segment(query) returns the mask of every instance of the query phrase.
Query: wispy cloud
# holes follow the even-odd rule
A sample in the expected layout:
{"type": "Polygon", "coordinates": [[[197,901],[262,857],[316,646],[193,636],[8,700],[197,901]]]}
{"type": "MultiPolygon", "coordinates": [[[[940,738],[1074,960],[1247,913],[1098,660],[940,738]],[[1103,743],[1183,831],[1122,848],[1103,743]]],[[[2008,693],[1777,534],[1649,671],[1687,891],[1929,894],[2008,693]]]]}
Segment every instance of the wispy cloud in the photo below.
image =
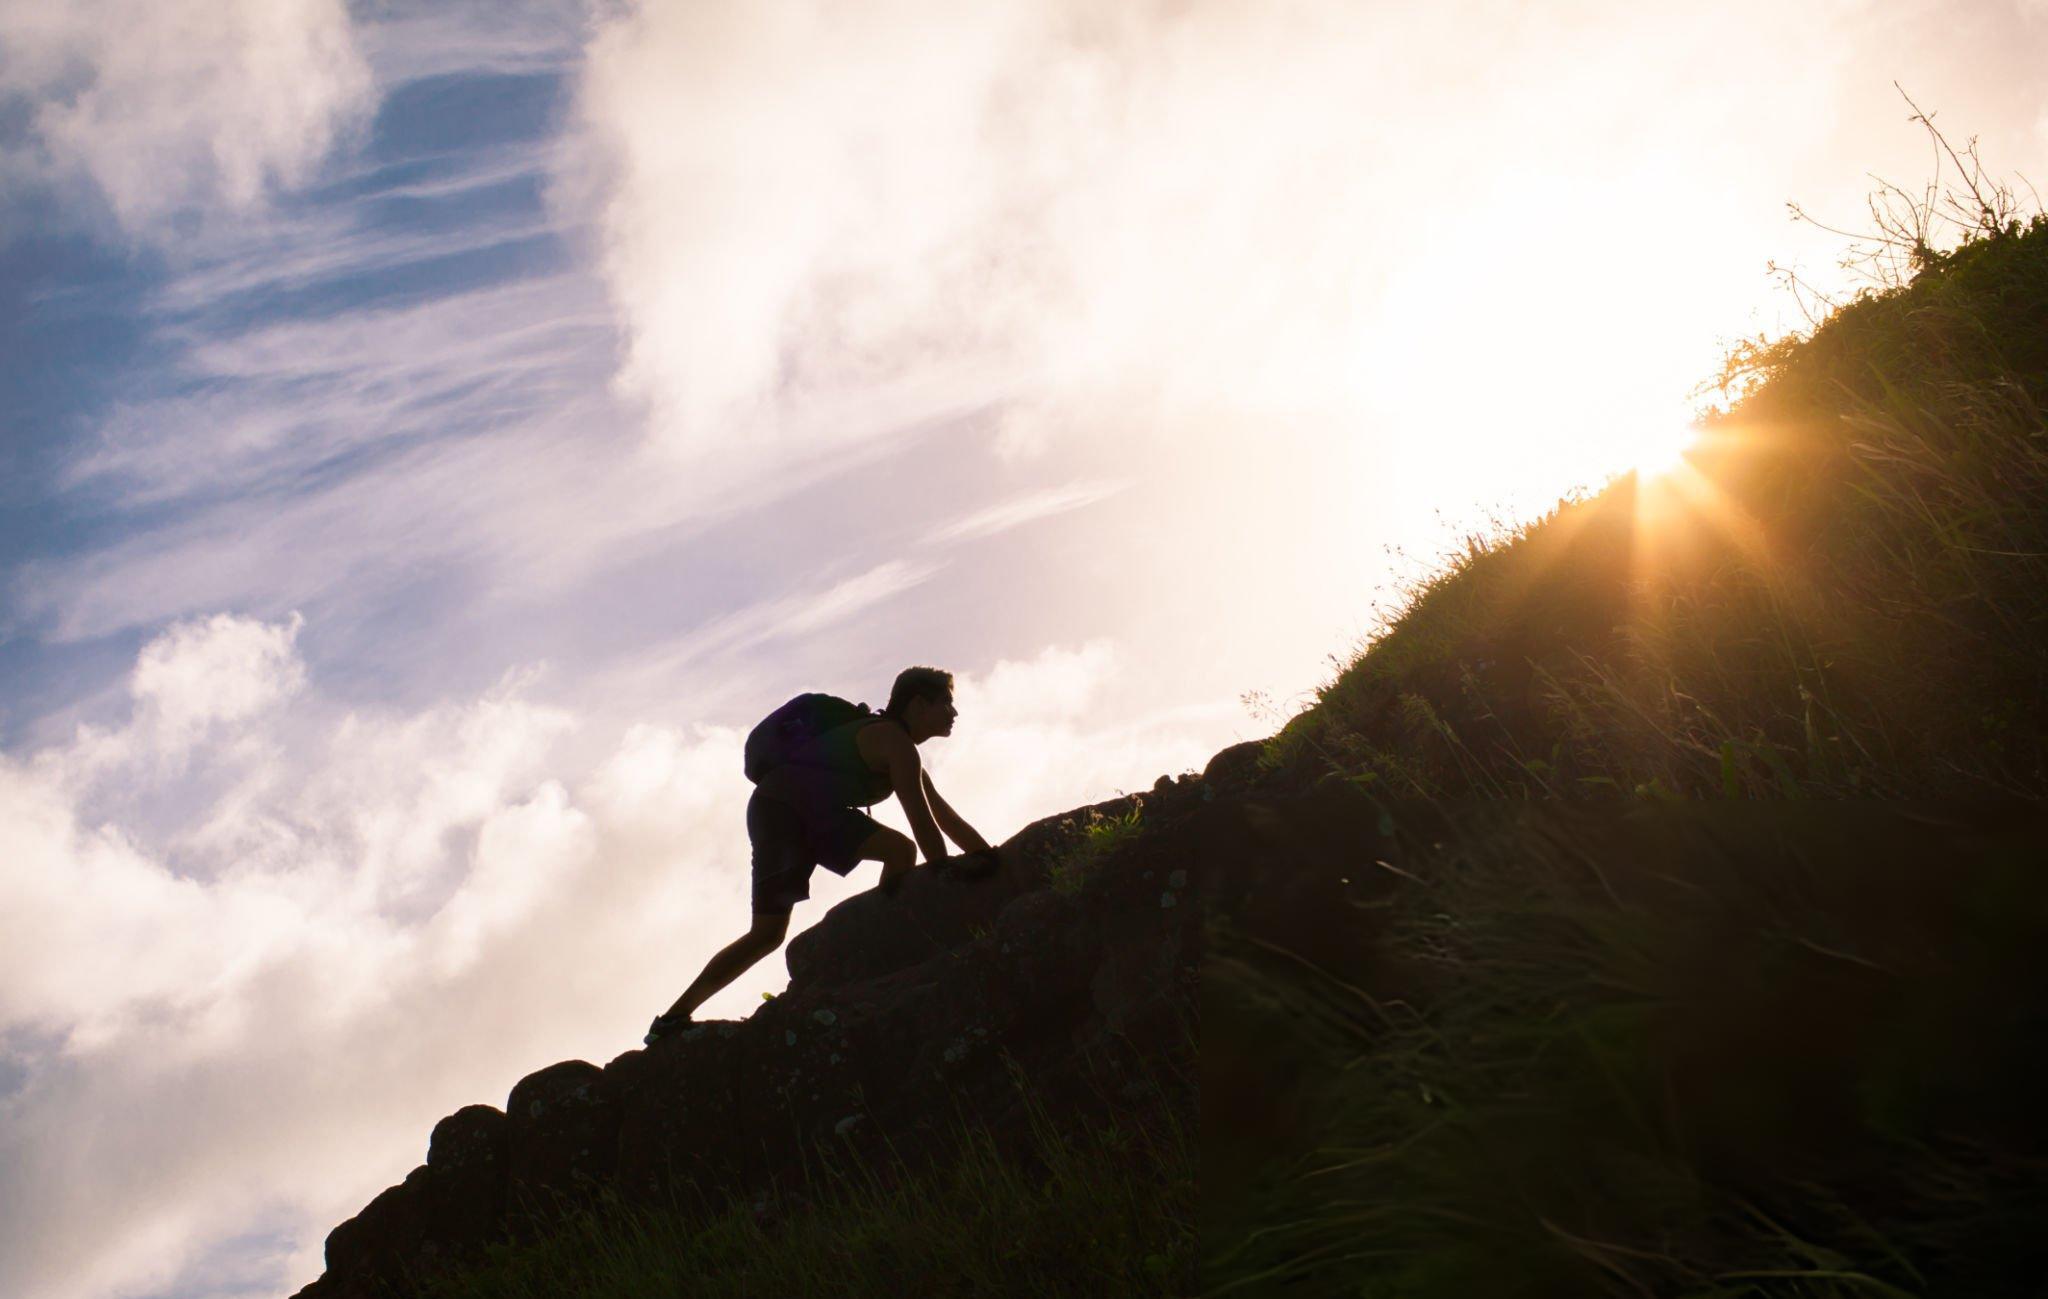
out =
{"type": "Polygon", "coordinates": [[[179,368],[184,392],[123,402],[104,417],[91,441],[81,445],[65,475],[70,485],[114,493],[131,507],[200,494],[217,498],[311,486],[306,477],[374,447],[512,431],[600,386],[612,335],[608,316],[586,282],[556,275],[451,295],[407,308],[363,311],[247,327],[237,332],[174,331],[187,345],[179,368]]]}
{"type": "Polygon", "coordinates": [[[920,545],[935,545],[990,536],[1034,521],[1092,505],[1128,489],[1129,482],[1107,481],[1088,481],[1026,494],[985,508],[928,532],[920,541],[920,545]]]}
{"type": "MultiPolygon", "coordinates": [[[[60,641],[109,634],[208,609],[313,610],[344,582],[359,605],[420,582],[441,583],[504,559],[531,573],[561,572],[631,527],[669,521],[665,482],[622,508],[597,499],[625,481],[636,432],[606,393],[616,337],[598,281],[571,268],[568,230],[545,196],[554,143],[543,134],[461,149],[409,147],[403,122],[316,176],[313,187],[263,203],[225,203],[160,259],[161,278],[142,303],[157,364],[137,375],[58,461],[57,496],[96,520],[90,542],[16,568],[9,578],[9,631],[36,629],[60,641]]],[[[438,48],[437,77],[456,70],[461,43],[453,12],[406,6],[386,17],[409,26],[414,56],[438,48]]],[[[522,34],[482,43],[495,61],[542,69],[550,15],[537,6],[510,17],[522,34]]],[[[545,101],[545,84],[520,82],[521,103],[545,101]]],[[[391,37],[372,25],[379,58],[396,57],[391,37]]],[[[387,90],[394,71],[414,66],[402,60],[378,68],[387,90]]],[[[574,45],[553,48],[553,63],[573,56],[574,45]]],[[[96,46],[78,57],[117,59],[96,46]]]]}
{"type": "Polygon", "coordinates": [[[411,160],[338,185],[353,191],[338,199],[304,199],[225,222],[179,245],[173,277],[152,295],[149,309],[172,325],[214,324],[262,311],[309,309],[291,296],[319,289],[355,288],[408,271],[423,272],[448,258],[562,233],[560,222],[537,201],[547,173],[546,152],[530,145],[475,158],[411,160]],[[397,204],[415,204],[402,224],[385,216],[397,204]],[[534,193],[523,202],[520,188],[534,193]]]}
{"type": "Polygon", "coordinates": [[[782,594],[706,620],[701,626],[665,645],[649,647],[637,657],[631,675],[646,682],[677,681],[688,675],[716,676],[715,664],[741,660],[749,651],[778,640],[800,640],[847,621],[930,579],[942,565],[891,559],[844,578],[782,594]]]}
{"type": "Polygon", "coordinates": [[[576,0],[384,0],[360,32],[359,43],[380,80],[392,84],[449,76],[515,76],[558,71],[578,59],[591,6],[576,0]]]}
{"type": "Polygon", "coordinates": [[[885,453],[905,432],[979,402],[982,386],[912,375],[802,415],[790,441],[725,441],[685,461],[649,452],[640,423],[609,392],[618,338],[601,281],[567,259],[577,234],[541,184],[557,146],[539,138],[449,157],[356,166],[322,178],[331,199],[281,202],[204,233],[183,250],[146,306],[169,363],[104,413],[68,453],[59,483],[107,518],[93,545],[18,566],[9,583],[12,627],[66,641],[103,636],[211,609],[329,614],[341,603],[388,610],[410,587],[434,590],[433,617],[458,620],[476,600],[533,601],[658,537],[665,544],[885,453]],[[467,281],[429,273],[440,260],[528,239],[555,250],[467,281]],[[391,284],[395,301],[363,296],[377,284],[391,284]]]}

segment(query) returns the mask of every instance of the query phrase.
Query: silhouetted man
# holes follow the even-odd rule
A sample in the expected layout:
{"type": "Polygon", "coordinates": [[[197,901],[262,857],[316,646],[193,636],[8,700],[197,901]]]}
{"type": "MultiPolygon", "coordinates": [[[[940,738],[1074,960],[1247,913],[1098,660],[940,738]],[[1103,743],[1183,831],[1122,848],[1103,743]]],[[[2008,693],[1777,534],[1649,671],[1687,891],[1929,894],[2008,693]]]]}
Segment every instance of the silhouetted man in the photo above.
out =
{"type": "Polygon", "coordinates": [[[794,903],[808,897],[810,872],[819,864],[843,876],[864,859],[883,862],[879,888],[892,896],[922,851],[928,864],[945,858],[941,831],[966,853],[992,853],[989,844],[941,798],[920,763],[917,746],[929,738],[950,734],[957,712],[952,699],[952,674],[935,668],[912,666],[897,676],[886,708],[825,733],[816,741],[821,763],[788,763],[766,773],[747,806],[747,825],[752,847],[752,929],[712,957],[700,975],[666,1012],[652,1021],[646,1044],[689,1024],[696,1009],[783,942],[794,903]],[[864,811],[894,791],[902,804],[916,841],[878,823],[864,811]]]}

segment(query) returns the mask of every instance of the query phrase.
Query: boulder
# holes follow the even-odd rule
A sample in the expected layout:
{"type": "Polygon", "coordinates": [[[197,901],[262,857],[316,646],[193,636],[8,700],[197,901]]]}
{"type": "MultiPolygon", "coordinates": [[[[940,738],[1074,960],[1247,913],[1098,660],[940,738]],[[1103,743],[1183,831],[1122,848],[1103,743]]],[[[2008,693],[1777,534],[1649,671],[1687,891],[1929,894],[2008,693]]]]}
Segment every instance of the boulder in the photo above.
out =
{"type": "Polygon", "coordinates": [[[971,940],[975,930],[988,928],[1003,905],[1027,888],[1025,877],[1007,867],[1012,854],[1004,848],[1005,867],[980,879],[955,879],[923,867],[913,870],[893,897],[874,889],[856,895],[835,906],[828,919],[795,936],[786,946],[785,959],[793,989],[848,986],[915,966],[971,940]]]}
{"type": "Polygon", "coordinates": [[[429,1142],[425,1234],[452,1258],[474,1256],[503,1233],[505,1208],[507,1117],[494,1107],[479,1104],[465,1107],[437,1122],[429,1142]]]}
{"type": "Polygon", "coordinates": [[[524,1078],[513,1089],[506,1104],[505,1182],[515,1230],[536,1229],[557,1215],[591,1201],[600,1185],[609,1182],[617,1164],[617,1138],[621,1115],[614,1089],[602,1070],[583,1060],[559,1062],[524,1078]]]}

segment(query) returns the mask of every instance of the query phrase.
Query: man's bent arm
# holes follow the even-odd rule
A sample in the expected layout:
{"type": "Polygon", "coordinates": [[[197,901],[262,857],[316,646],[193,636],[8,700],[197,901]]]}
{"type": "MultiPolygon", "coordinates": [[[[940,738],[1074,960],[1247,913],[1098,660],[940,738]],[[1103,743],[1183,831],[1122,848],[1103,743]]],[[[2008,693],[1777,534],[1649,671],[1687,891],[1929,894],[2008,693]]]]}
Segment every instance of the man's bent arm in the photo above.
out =
{"type": "Polygon", "coordinates": [[[970,852],[987,850],[991,845],[946,803],[933,786],[928,771],[922,773],[924,790],[938,825],[953,842],[964,851],[970,852]]]}
{"type": "Polygon", "coordinates": [[[921,766],[914,745],[900,735],[888,751],[888,763],[893,785],[906,814],[915,840],[928,863],[946,856],[945,841],[926,801],[921,766]]]}

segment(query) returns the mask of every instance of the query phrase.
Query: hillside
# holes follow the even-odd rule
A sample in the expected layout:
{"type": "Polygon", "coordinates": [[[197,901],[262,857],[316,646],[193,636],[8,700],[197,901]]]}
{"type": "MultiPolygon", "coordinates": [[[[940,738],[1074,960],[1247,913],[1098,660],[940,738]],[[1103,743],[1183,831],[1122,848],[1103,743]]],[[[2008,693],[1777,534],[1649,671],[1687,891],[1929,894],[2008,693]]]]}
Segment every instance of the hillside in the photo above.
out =
{"type": "Polygon", "coordinates": [[[1805,338],[1739,350],[1728,369],[1735,400],[1710,420],[1690,467],[1661,482],[1625,479],[1508,537],[1479,542],[1416,590],[1390,626],[1265,747],[1261,768],[1282,782],[1342,781],[1380,804],[1408,852],[1358,860],[1399,876],[1372,924],[1354,927],[1352,973],[1238,959],[1220,932],[1204,965],[1205,1055],[1264,1031],[1263,1053],[1292,1058],[1291,1125],[1236,1164],[1205,1159],[1204,1291],[1366,1295],[2037,1295],[2040,1221],[2048,1220],[2048,1125],[2036,1089],[2048,1048],[2048,467],[2048,220],[1990,222],[1951,253],[1917,247],[1911,282],[1858,297],[1805,338]]]}
{"type": "Polygon", "coordinates": [[[1003,875],[978,884],[916,877],[897,899],[850,898],[789,946],[790,988],[747,1019],[599,1065],[567,1061],[519,1082],[502,1110],[472,1105],[436,1127],[423,1165],[328,1238],[328,1274],[301,1295],[482,1294],[848,1293],[1849,1296],[2038,1294],[2038,1222],[2048,1218],[2048,1122],[2034,1096],[2048,1062],[2048,814],[2048,222],[2037,217],[1924,256],[1910,284],[1858,298],[1805,338],[1746,348],[1730,364],[1731,396],[1686,470],[1659,482],[1624,479],[1509,536],[1479,542],[1423,585],[1356,660],[1271,740],[1220,752],[1200,777],[1043,819],[1003,845],[1003,875]],[[899,1194],[930,1187],[916,1214],[842,1193],[856,1165],[899,1194]]]}
{"type": "MultiPolygon", "coordinates": [[[[844,901],[788,945],[789,987],[743,1022],[709,1021],[648,1049],[629,1050],[603,1066],[567,1060],[517,1082],[502,1109],[472,1104],[435,1125],[424,1163],[328,1236],[326,1275],[300,1292],[304,1299],[417,1293],[452,1264],[479,1262],[494,1242],[544,1239],[583,1209],[633,1210],[736,1204],[809,1203],[832,1178],[860,1169],[884,1181],[958,1157],[962,1130],[990,1134],[999,1157],[1044,1168],[1045,1140],[1061,1144],[1090,1123],[1116,1122],[1138,1152],[1193,1138],[1198,1064],[1196,990],[1205,916],[1280,881],[1283,900],[1312,880],[1327,880],[1372,810],[1342,786],[1272,805],[1250,797],[1257,745],[1223,751],[1202,775],[1035,823],[1001,846],[1005,868],[993,878],[964,882],[917,871],[894,899],[870,892],[844,901]]],[[[1132,1278],[1145,1293],[1191,1273],[1192,1182],[1152,1190],[1182,1198],[1180,1239],[1129,1243],[1162,1260],[1132,1278]]],[[[1075,1293],[1103,1293],[1098,1279],[1077,1279],[1075,1293]]]]}

